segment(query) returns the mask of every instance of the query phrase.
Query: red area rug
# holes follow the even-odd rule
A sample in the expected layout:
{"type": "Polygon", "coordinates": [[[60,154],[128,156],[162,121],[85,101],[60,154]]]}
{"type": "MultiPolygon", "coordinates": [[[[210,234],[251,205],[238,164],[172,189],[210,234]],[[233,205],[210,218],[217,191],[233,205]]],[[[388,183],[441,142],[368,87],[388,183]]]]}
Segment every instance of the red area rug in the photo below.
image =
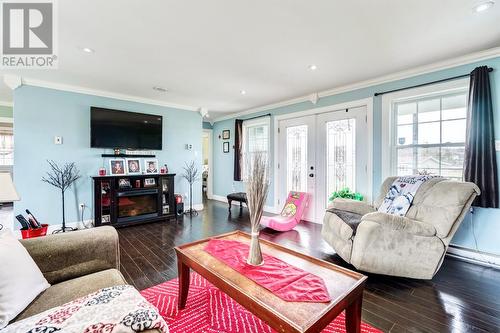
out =
{"type": "MultiPolygon", "coordinates": [[[[199,275],[192,272],[186,309],[179,311],[177,305],[178,279],[174,279],[141,291],[142,295],[151,303],[156,306],[168,324],[170,333],[193,333],[197,332],[216,333],[255,333],[259,332],[270,333],[276,332],[266,324],[230,298],[199,275]]],[[[345,320],[343,312],[321,332],[326,333],[345,333],[345,320]]],[[[377,333],[382,332],[363,322],[360,331],[366,333],[377,333]]]]}

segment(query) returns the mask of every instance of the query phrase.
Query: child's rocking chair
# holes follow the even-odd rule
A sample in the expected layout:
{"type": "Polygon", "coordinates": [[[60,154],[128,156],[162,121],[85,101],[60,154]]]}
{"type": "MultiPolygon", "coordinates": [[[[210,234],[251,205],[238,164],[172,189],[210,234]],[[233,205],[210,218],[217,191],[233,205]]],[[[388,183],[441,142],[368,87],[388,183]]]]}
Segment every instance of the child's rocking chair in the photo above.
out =
{"type": "Polygon", "coordinates": [[[260,223],[264,226],[278,231],[288,231],[294,228],[300,221],[304,213],[305,209],[307,205],[308,194],[303,192],[293,192],[292,190],[289,194],[285,204],[280,214],[272,217],[268,216],[262,216],[260,223]]]}

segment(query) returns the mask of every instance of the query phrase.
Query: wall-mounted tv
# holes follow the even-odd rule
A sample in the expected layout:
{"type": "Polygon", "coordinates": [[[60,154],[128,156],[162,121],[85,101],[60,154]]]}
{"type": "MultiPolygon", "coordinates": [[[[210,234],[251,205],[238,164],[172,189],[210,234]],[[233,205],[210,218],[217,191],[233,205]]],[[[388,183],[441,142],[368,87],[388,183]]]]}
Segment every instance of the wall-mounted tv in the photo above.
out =
{"type": "Polygon", "coordinates": [[[91,148],[117,148],[153,150],[162,150],[162,116],[115,110],[97,107],[91,107],[91,148]]]}

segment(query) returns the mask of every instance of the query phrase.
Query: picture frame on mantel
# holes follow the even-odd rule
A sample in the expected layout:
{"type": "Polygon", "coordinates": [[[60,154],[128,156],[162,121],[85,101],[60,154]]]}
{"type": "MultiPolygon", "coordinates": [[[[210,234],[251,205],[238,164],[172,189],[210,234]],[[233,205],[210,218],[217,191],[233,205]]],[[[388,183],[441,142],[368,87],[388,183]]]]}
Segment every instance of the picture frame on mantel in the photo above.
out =
{"type": "Polygon", "coordinates": [[[230,148],[229,146],[229,142],[223,142],[223,153],[229,153],[230,148]]]}
{"type": "Polygon", "coordinates": [[[109,166],[110,174],[113,175],[124,175],[126,174],[125,159],[110,159],[109,162],[109,166]]]}
{"type": "Polygon", "coordinates": [[[223,130],[222,133],[222,139],[225,140],[229,140],[230,138],[230,130],[226,129],[228,130],[223,130]]]}
{"type": "Polygon", "coordinates": [[[127,174],[132,175],[136,174],[137,175],[141,174],[142,173],[140,160],[136,158],[127,158],[126,161],[126,168],[127,174]]]}

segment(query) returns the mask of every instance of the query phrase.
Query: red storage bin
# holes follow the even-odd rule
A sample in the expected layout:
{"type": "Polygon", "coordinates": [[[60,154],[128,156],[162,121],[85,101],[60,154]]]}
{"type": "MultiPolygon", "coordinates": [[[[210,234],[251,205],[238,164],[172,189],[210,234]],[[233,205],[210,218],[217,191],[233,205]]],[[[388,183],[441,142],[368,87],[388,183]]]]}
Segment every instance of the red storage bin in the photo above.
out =
{"type": "Polygon", "coordinates": [[[29,229],[21,230],[22,238],[24,239],[37,237],[44,236],[47,234],[48,224],[42,224],[42,226],[41,228],[33,229],[29,229]]]}

